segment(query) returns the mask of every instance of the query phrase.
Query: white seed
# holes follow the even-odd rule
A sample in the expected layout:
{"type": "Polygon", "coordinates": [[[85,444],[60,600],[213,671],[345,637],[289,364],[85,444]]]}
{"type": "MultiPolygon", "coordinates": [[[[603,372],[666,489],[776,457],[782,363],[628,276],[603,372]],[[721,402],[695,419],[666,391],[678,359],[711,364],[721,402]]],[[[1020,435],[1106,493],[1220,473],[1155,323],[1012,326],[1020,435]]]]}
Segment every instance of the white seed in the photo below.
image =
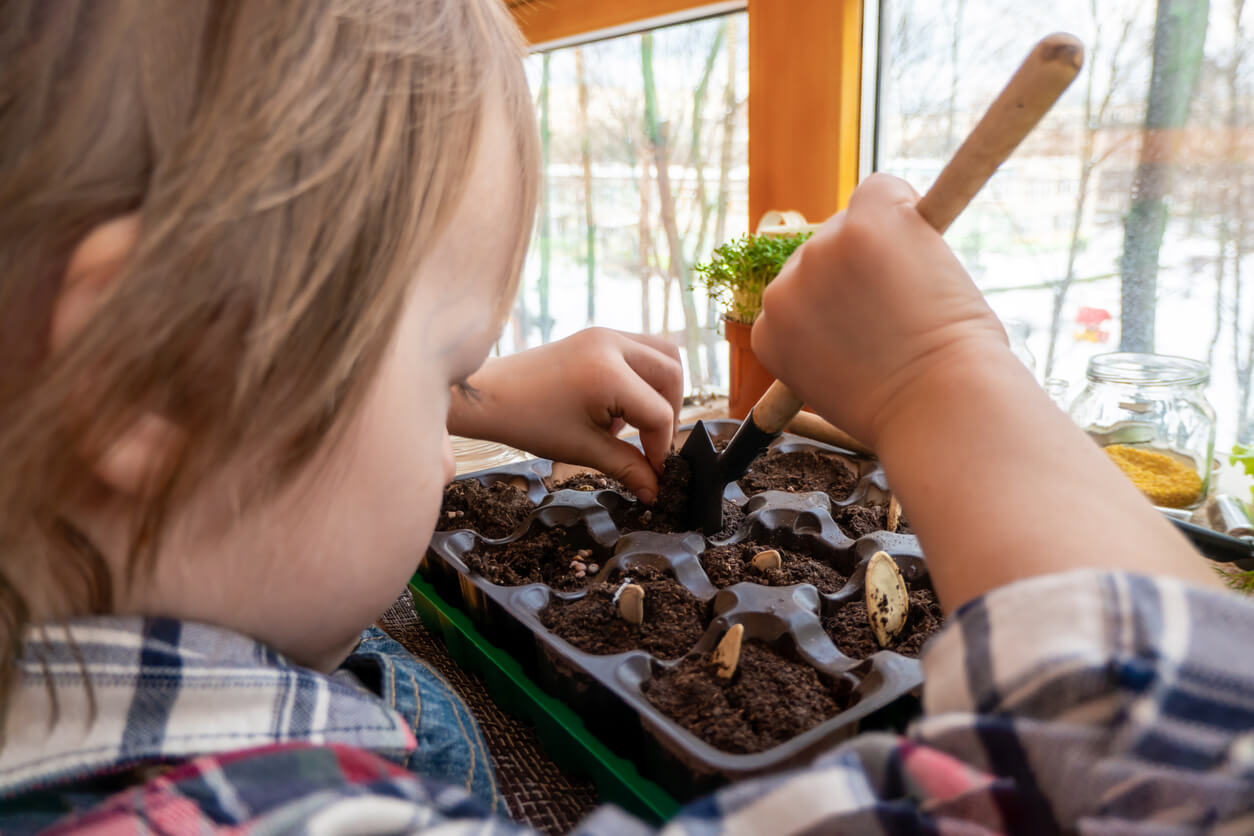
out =
{"type": "Polygon", "coordinates": [[[901,512],[901,505],[895,494],[890,497],[887,513],[886,524],[886,530],[889,532],[896,532],[900,522],[901,512]]]}
{"type": "Polygon", "coordinates": [[[738,666],[744,629],[743,624],[736,624],[728,630],[715,649],[712,654],[712,660],[717,667],[717,676],[724,679],[731,679],[738,666]]]}
{"type": "Polygon", "coordinates": [[[895,561],[886,553],[881,551],[874,554],[868,563],[865,576],[865,601],[870,625],[880,646],[886,648],[905,625],[909,610],[908,588],[895,561]]]}
{"type": "Polygon", "coordinates": [[[578,571],[584,571],[587,569],[587,565],[583,562],[578,560],[573,560],[570,564],[571,568],[578,571]]]}
{"type": "Polygon", "coordinates": [[[466,513],[466,512],[462,510],[458,510],[456,511],[455,512],[455,516],[460,519],[461,518],[465,517],[466,513]]]}
{"type": "Polygon", "coordinates": [[[643,611],[644,589],[638,585],[633,583],[623,584],[617,594],[618,611],[621,617],[630,624],[640,625],[643,621],[643,611]]]}
{"type": "Polygon", "coordinates": [[[752,565],[761,572],[766,572],[772,570],[779,570],[782,566],[782,559],[779,551],[774,549],[760,551],[752,559],[752,565]]]}
{"type": "Polygon", "coordinates": [[[595,563],[587,564],[587,571],[591,573],[595,573],[599,571],[599,565],[595,563]]]}
{"type": "Polygon", "coordinates": [[[586,572],[583,570],[578,570],[574,572],[574,577],[578,579],[582,579],[582,578],[586,577],[586,572]]]}
{"type": "Polygon", "coordinates": [[[446,517],[451,520],[457,518],[457,512],[452,510],[446,511],[446,517]]]}

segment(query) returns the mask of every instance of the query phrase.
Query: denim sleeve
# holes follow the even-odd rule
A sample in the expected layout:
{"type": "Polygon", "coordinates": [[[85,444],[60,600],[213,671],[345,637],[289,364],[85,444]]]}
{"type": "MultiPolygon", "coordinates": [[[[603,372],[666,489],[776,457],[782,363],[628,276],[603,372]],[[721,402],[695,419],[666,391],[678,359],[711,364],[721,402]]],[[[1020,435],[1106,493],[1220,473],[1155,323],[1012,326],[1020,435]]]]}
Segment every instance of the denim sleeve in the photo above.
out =
{"type": "Polygon", "coordinates": [[[484,811],[504,816],[509,815],[499,792],[490,756],[475,718],[461,698],[442,676],[377,627],[372,627],[363,632],[360,644],[336,674],[348,672],[376,693],[409,723],[418,747],[397,760],[414,774],[464,789],[487,806],[484,811]]]}

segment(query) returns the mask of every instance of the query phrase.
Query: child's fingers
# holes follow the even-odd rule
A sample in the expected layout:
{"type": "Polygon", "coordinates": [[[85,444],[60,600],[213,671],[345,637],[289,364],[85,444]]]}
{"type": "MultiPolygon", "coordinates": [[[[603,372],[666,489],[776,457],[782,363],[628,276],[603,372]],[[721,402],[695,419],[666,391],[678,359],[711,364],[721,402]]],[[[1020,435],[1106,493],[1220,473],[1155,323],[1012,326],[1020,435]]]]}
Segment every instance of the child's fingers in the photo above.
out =
{"type": "Polygon", "coordinates": [[[619,481],[645,503],[651,503],[656,500],[658,487],[657,476],[650,463],[634,445],[606,434],[597,441],[598,450],[593,451],[593,459],[598,470],[619,481]]]}
{"type": "Polygon", "coordinates": [[[625,331],[615,331],[620,335],[634,342],[649,346],[669,356],[673,356],[677,362],[679,358],[678,349],[671,341],[659,336],[625,331]]]}
{"type": "Polygon", "coordinates": [[[921,197],[908,182],[892,175],[877,171],[871,175],[856,188],[850,198],[849,211],[858,212],[865,210],[864,203],[879,207],[897,204],[915,205],[921,197]]]}
{"type": "Polygon", "coordinates": [[[667,400],[672,410],[672,441],[678,425],[678,414],[682,404],[684,383],[682,366],[678,349],[673,343],[650,336],[623,334],[627,338],[623,350],[623,357],[634,372],[667,400]]]}
{"type": "Polygon", "coordinates": [[[639,430],[641,443],[645,456],[655,472],[661,472],[665,458],[671,449],[675,430],[675,409],[664,394],[658,391],[632,367],[626,366],[622,378],[615,387],[611,417],[620,417],[639,430]]]}

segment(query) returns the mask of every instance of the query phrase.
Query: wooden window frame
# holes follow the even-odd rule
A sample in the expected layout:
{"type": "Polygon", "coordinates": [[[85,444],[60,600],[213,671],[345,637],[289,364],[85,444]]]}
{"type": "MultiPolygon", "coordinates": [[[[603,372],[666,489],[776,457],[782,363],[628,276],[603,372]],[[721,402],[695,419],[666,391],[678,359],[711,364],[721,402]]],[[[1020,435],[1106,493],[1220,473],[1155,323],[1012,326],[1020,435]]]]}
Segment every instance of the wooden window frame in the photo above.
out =
{"type": "Polygon", "coordinates": [[[505,0],[526,38],[538,51],[619,35],[746,8],[749,19],[749,229],[770,209],[796,209],[812,221],[824,219],[844,206],[860,176],[862,95],[863,0],[738,0],[732,3],[701,0],[505,0]]]}

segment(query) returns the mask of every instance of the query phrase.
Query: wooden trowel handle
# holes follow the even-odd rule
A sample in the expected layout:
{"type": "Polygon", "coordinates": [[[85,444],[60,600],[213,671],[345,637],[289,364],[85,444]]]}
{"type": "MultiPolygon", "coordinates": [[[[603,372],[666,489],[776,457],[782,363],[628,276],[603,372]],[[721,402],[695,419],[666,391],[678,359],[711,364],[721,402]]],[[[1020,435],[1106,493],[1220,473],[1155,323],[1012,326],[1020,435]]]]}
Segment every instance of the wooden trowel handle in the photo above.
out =
{"type": "Polygon", "coordinates": [[[752,409],[751,416],[755,425],[764,432],[770,434],[779,434],[801,409],[804,403],[782,382],[775,380],[752,409]]]}
{"type": "Polygon", "coordinates": [[[1070,34],[1058,33],[1046,37],[1037,44],[917,205],[917,210],[937,232],[944,233],[993,174],[1049,110],[1077,75],[1083,64],[1083,45],[1070,34]]]}
{"type": "MultiPolygon", "coordinates": [[[[1058,32],[1042,39],[1034,48],[917,205],[917,210],[938,233],[945,231],[1000,166],[1047,112],[1077,75],[1083,63],[1083,46],[1074,36],[1058,32]]],[[[780,433],[800,410],[804,402],[777,379],[754,406],[751,414],[754,424],[765,433],[780,433]]]]}

